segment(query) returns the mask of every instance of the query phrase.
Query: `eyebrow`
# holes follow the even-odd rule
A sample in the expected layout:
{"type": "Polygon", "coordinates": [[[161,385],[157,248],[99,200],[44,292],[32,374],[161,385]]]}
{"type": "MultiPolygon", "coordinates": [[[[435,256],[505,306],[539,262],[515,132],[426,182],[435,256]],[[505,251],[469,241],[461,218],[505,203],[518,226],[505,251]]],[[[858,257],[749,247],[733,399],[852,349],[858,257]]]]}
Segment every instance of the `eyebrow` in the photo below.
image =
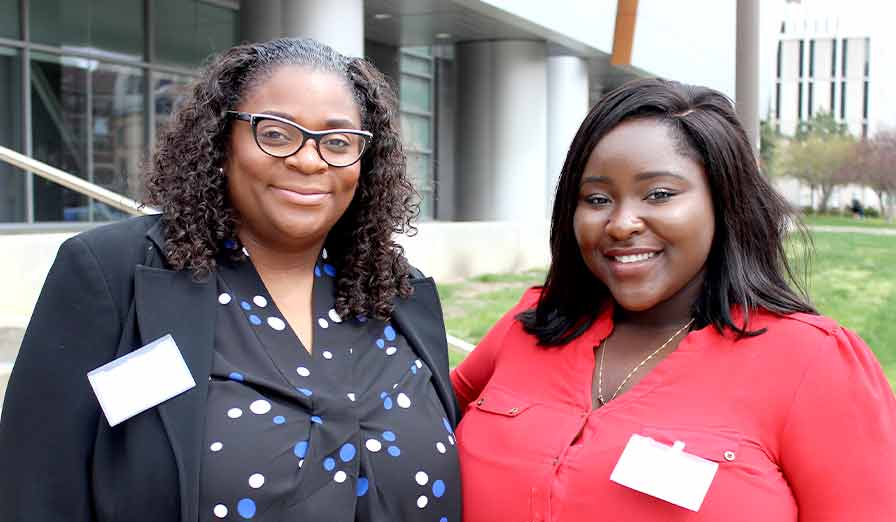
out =
{"type": "MultiPolygon", "coordinates": [[[[356,128],[357,126],[353,121],[347,118],[338,117],[327,119],[324,123],[327,129],[335,129],[339,128],[343,129],[356,128]]],[[[258,114],[263,114],[280,117],[288,120],[294,123],[295,121],[292,115],[278,111],[270,110],[263,110],[258,114]]]]}
{"type": "MultiPolygon", "coordinates": [[[[675,172],[669,171],[644,171],[635,175],[635,181],[641,181],[648,180],[657,178],[668,177],[679,179],[683,181],[687,181],[686,177],[675,172]]],[[[606,176],[584,176],[581,181],[582,184],[589,183],[608,183],[612,184],[612,180],[606,176]]]]}

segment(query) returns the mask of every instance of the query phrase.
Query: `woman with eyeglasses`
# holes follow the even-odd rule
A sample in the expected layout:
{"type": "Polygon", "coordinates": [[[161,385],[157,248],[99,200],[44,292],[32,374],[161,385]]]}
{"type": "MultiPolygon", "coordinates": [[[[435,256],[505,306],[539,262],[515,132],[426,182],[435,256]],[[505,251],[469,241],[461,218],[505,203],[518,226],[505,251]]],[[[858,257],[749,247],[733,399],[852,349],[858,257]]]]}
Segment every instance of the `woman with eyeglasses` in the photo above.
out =
{"type": "Polygon", "coordinates": [[[818,314],[803,291],[792,285],[795,266],[786,254],[801,251],[803,231],[789,206],[758,170],[752,148],[728,98],[710,89],[653,79],[630,82],[607,94],[588,114],[572,142],[558,183],[551,228],[552,262],[543,286],[529,290],[451,375],[463,414],[457,433],[462,473],[465,522],[581,521],[696,522],[886,522],[896,520],[896,398],[873,353],[855,333],[818,314]]]}
{"type": "Polygon", "coordinates": [[[207,67],[161,137],[146,177],[147,202],[160,208],[161,215],[127,220],[78,235],[62,245],[35,310],[9,383],[0,430],[0,519],[39,521],[192,521],[197,520],[459,521],[459,473],[452,431],[458,415],[449,381],[444,327],[434,283],[408,264],[391,235],[408,230],[417,209],[399,138],[395,97],[384,77],[365,60],[343,56],[326,46],[308,39],[283,39],[231,48],[207,67]]]}

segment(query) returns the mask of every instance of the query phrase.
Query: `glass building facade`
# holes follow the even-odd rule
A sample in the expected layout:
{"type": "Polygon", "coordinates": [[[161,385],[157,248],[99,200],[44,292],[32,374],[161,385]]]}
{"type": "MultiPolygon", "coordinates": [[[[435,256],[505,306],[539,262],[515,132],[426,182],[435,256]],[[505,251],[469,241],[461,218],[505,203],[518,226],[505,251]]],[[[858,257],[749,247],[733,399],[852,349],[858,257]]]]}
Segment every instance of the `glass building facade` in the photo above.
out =
{"type": "MultiPolygon", "coordinates": [[[[0,0],[0,117],[5,124],[0,129],[0,144],[111,190],[139,199],[139,172],[152,147],[159,128],[167,121],[175,104],[208,56],[236,44],[240,35],[237,3],[194,0],[0,0]]],[[[119,211],[41,178],[17,172],[15,168],[0,161],[0,223],[22,223],[105,221],[123,217],[119,211]]]]}

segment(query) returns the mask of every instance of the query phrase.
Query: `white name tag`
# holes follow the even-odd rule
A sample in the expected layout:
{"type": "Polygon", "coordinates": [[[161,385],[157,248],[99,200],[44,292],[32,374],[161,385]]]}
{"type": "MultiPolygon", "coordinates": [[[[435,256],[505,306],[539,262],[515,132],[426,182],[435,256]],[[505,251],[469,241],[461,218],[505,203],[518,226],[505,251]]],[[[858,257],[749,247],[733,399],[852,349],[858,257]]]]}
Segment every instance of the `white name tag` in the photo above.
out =
{"type": "Polygon", "coordinates": [[[88,373],[87,376],[110,426],[114,426],[195,386],[195,382],[172,336],[168,334],[131,353],[110,362],[88,373]]]}
{"type": "Polygon", "coordinates": [[[684,452],[685,443],[678,441],[671,447],[644,436],[633,433],[610,477],[614,482],[696,512],[699,510],[718,469],[718,463],[684,452]]]}

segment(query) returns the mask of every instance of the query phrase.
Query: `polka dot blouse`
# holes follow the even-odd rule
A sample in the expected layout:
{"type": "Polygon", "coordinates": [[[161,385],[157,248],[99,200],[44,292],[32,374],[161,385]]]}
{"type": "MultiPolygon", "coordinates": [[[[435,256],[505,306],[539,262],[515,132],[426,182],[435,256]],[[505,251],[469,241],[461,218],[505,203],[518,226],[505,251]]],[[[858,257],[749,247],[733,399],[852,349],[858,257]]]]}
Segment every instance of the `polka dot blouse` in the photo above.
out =
{"type": "Polygon", "coordinates": [[[460,486],[454,435],[431,381],[431,371],[389,321],[340,317],[333,308],[336,270],[323,251],[315,268],[313,292],[314,352],[309,355],[278,310],[250,261],[221,262],[214,358],[210,377],[206,429],[206,446],[201,463],[200,520],[241,520],[414,521],[455,522],[460,520],[460,486]]]}

